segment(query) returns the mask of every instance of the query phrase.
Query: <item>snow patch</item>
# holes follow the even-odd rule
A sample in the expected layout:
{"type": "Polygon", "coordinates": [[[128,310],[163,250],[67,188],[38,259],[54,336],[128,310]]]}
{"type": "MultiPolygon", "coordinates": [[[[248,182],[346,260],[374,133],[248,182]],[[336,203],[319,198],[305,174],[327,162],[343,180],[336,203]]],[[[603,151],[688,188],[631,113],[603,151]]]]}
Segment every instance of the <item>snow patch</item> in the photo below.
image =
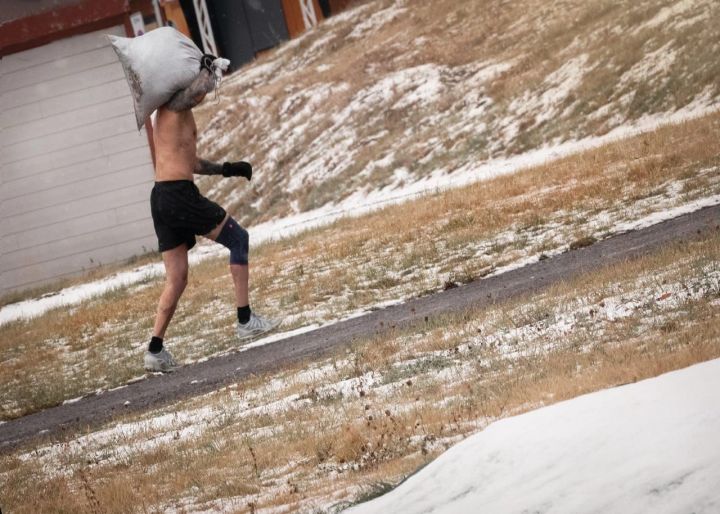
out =
{"type": "MultiPolygon", "coordinates": [[[[591,137],[534,150],[521,155],[505,158],[491,159],[483,163],[471,163],[456,169],[449,176],[446,170],[440,169],[425,178],[395,189],[388,188],[355,194],[336,204],[327,204],[319,208],[257,225],[248,229],[253,244],[289,237],[310,229],[329,224],[345,216],[357,216],[378,210],[388,205],[400,203],[425,195],[460,187],[499,176],[511,174],[530,167],[540,165],[632,136],[652,131],[663,125],[679,123],[719,111],[712,90],[709,86],[687,106],[674,112],[644,116],[631,125],[619,127],[600,137],[591,137]]],[[[0,311],[0,325],[21,319],[27,319],[39,316],[51,309],[78,304],[112,290],[155,278],[163,273],[162,265],[158,263],[144,266],[131,271],[113,275],[107,278],[67,288],[53,294],[4,306],[0,311]]],[[[195,263],[209,258],[227,254],[227,250],[219,245],[199,244],[190,253],[190,262],[195,263]]],[[[697,206],[715,205],[718,201],[714,196],[705,200],[698,200],[697,206]]],[[[649,223],[652,219],[645,219],[642,223],[649,223]]],[[[629,230],[621,226],[617,230],[629,230]]]]}
{"type": "Polygon", "coordinates": [[[629,83],[634,82],[645,83],[660,76],[666,76],[677,56],[677,50],[671,42],[654,51],[647,54],[620,78],[617,87],[618,90],[623,90],[629,83]]]}
{"type": "Polygon", "coordinates": [[[717,438],[720,427],[720,361],[715,360],[634,384],[598,392],[497,422],[452,448],[385,496],[346,510],[348,514],[391,512],[415,513],[506,512],[681,512],[712,513],[720,502],[720,489],[708,485],[720,483],[720,445],[717,438]]]}
{"type": "Polygon", "coordinates": [[[682,15],[687,11],[695,6],[697,2],[696,0],[682,0],[673,2],[673,5],[662,9],[651,19],[634,30],[637,32],[644,29],[649,29],[665,25],[670,20],[672,20],[682,15]]]}
{"type": "Polygon", "coordinates": [[[393,21],[398,18],[407,11],[407,9],[398,5],[394,5],[383,10],[377,12],[371,15],[366,19],[355,25],[353,29],[347,37],[348,40],[354,40],[366,37],[371,33],[377,31],[385,25],[393,21]]]}
{"type": "Polygon", "coordinates": [[[588,54],[581,54],[565,63],[555,71],[546,77],[544,84],[544,91],[541,95],[536,96],[529,92],[512,102],[509,109],[516,121],[505,130],[505,140],[509,142],[517,136],[520,130],[519,122],[532,118],[532,125],[540,124],[553,118],[560,114],[560,107],[574,90],[581,85],[584,75],[589,70],[586,65],[589,59],[588,54]]]}

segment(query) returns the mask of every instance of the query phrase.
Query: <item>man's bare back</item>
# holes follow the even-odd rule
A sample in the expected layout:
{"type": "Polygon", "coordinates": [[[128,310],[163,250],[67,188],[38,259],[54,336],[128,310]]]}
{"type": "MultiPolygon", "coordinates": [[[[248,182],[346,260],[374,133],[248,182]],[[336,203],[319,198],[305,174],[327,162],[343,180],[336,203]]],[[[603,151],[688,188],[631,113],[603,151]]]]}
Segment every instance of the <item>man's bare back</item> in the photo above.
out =
{"type": "Polygon", "coordinates": [[[155,178],[156,182],[179,180],[193,180],[193,174],[197,167],[198,162],[196,146],[197,140],[197,130],[195,121],[191,110],[175,112],[163,106],[157,110],[153,135],[156,159],[155,178]]]}

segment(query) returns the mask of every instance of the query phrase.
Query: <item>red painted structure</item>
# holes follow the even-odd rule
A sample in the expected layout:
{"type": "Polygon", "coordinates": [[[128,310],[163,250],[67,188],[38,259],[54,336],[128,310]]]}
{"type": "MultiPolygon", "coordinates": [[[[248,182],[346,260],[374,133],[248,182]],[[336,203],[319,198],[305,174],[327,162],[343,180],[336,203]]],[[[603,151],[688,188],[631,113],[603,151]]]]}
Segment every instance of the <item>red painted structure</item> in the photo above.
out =
{"type": "Polygon", "coordinates": [[[86,0],[79,3],[56,7],[46,11],[5,22],[0,27],[0,56],[2,56],[43,45],[70,36],[85,33],[120,24],[126,24],[131,10],[129,0],[86,0]]]}
{"type": "MultiPolygon", "coordinates": [[[[150,0],[80,0],[74,3],[67,3],[59,5],[50,5],[47,10],[9,20],[0,24],[0,57],[37,47],[65,38],[123,24],[127,36],[133,35],[130,19],[130,13],[141,11],[145,17],[155,14],[150,0]]],[[[145,124],[153,162],[155,161],[155,156],[151,123],[148,120],[145,124]]]]}

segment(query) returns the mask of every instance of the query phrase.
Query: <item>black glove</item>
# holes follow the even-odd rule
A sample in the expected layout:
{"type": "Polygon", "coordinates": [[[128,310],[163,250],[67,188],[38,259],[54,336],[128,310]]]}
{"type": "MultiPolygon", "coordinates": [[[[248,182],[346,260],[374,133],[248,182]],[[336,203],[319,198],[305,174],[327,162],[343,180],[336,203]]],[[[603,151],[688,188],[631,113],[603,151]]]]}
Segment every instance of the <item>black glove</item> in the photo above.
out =
{"type": "Polygon", "coordinates": [[[223,177],[238,177],[238,176],[247,178],[248,181],[250,181],[252,176],[252,168],[251,164],[243,161],[237,162],[224,162],[222,166],[222,173],[223,177]]]}

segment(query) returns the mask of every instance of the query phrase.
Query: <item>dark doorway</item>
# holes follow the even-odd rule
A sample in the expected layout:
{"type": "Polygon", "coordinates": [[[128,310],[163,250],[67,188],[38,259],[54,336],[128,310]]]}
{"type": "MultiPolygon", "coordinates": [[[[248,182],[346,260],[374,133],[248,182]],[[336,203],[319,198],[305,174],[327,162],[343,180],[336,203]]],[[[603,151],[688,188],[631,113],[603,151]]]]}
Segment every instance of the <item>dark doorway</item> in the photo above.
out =
{"type": "MultiPolygon", "coordinates": [[[[253,44],[253,48],[256,53],[278,45],[280,42],[288,40],[289,38],[283,10],[281,0],[242,0],[245,6],[247,18],[253,44]]],[[[224,2],[228,2],[232,3],[232,0],[221,0],[224,2]]]]}
{"type": "MultiPolygon", "coordinates": [[[[231,60],[231,70],[235,70],[244,64],[253,60],[257,53],[275,46],[289,38],[283,11],[281,0],[213,0],[206,3],[219,55],[231,60]]],[[[202,43],[192,0],[181,0],[181,5],[195,42],[202,49],[202,43]]]]}
{"type": "Polygon", "coordinates": [[[248,22],[245,12],[244,0],[217,0],[208,5],[208,9],[218,50],[223,57],[230,59],[231,63],[231,71],[254,59],[255,53],[248,22]]]}

